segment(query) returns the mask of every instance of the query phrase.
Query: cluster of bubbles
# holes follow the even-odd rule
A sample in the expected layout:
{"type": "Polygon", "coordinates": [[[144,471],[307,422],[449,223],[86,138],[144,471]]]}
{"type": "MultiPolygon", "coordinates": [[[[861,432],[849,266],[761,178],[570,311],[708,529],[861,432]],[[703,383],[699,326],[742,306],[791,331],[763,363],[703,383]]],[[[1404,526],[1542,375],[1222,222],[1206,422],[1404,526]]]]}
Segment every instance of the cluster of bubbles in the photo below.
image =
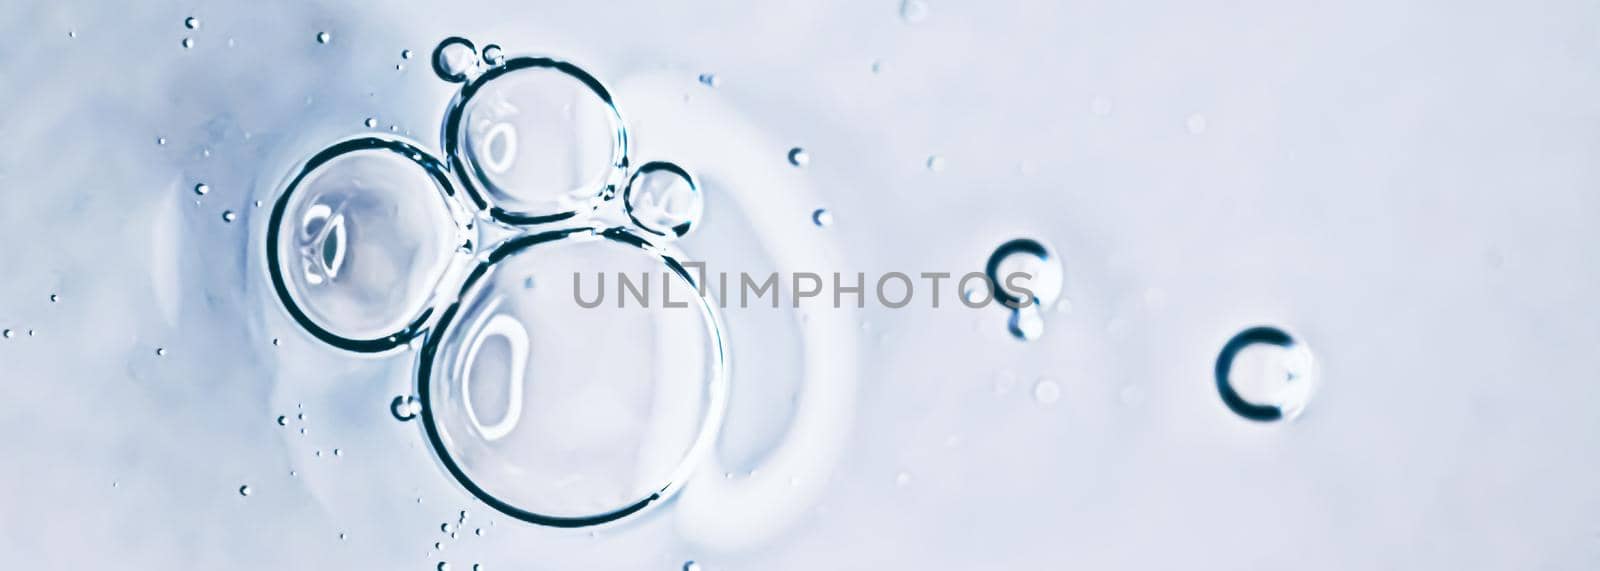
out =
{"type": "Polygon", "coordinates": [[[313,155],[291,177],[272,207],[265,246],[268,272],[283,307],[313,337],[341,349],[366,353],[417,351],[416,393],[393,397],[389,411],[399,421],[417,420],[443,467],[467,490],[495,509],[524,521],[562,527],[590,526],[627,517],[672,496],[716,436],[726,399],[722,326],[710,303],[689,293],[687,310],[609,312],[581,309],[556,288],[536,287],[535,275],[561,276],[597,266],[673,276],[661,286],[697,290],[673,242],[697,228],[704,209],[700,183],[690,170],[670,161],[633,162],[626,126],[608,90],[588,72],[564,60],[508,55],[496,44],[479,50],[465,38],[448,38],[433,50],[431,64],[438,78],[462,85],[445,114],[442,156],[401,138],[365,136],[338,142],[313,155]],[[617,423],[562,422],[583,409],[617,415],[617,423]],[[640,358],[595,360],[599,344],[606,340],[640,358]]]}

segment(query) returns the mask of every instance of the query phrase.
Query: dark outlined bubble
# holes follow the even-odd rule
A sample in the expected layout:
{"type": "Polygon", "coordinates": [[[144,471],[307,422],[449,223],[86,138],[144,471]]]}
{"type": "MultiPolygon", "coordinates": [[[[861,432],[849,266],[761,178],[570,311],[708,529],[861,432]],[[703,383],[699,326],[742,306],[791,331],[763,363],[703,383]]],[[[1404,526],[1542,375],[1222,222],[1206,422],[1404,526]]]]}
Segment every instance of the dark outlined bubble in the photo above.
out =
{"type": "Polygon", "coordinates": [[[512,57],[467,82],[447,113],[444,128],[444,149],[474,204],[505,224],[526,225],[563,220],[587,213],[614,194],[623,181],[628,164],[628,142],[626,128],[609,92],[598,80],[572,63],[540,57],[512,57]]]}
{"type": "Polygon", "coordinates": [[[627,517],[674,495],[715,439],[726,405],[725,351],[719,318],[710,303],[697,295],[693,276],[678,260],[628,232],[582,228],[547,232],[511,239],[470,272],[457,301],[443,310],[435,332],[427,337],[417,370],[424,430],[442,466],[476,497],[507,515],[536,524],[564,527],[595,525],[627,517]],[[605,274],[643,277],[651,299],[666,295],[679,305],[616,303],[621,294],[615,281],[606,281],[608,303],[586,308],[573,299],[579,277],[595,279],[599,267],[605,274]]]}
{"type": "Polygon", "coordinates": [[[990,256],[985,265],[985,272],[992,288],[993,298],[1011,311],[1007,326],[1013,336],[1026,342],[1042,336],[1044,329],[1044,312],[1058,301],[1063,289],[1063,271],[1061,263],[1054,251],[1042,242],[1026,238],[1019,238],[1003,243],[990,256]]]}
{"type": "Polygon", "coordinates": [[[657,161],[643,164],[633,174],[624,193],[624,207],[630,219],[639,227],[652,234],[670,239],[674,239],[685,235],[698,225],[704,209],[704,201],[698,182],[688,171],[674,163],[657,161]]]}
{"type": "Polygon", "coordinates": [[[463,236],[452,209],[452,187],[439,162],[406,142],[375,138],[362,138],[341,142],[317,154],[296,174],[275,203],[268,223],[267,266],[275,288],[286,309],[311,333],[326,342],[348,350],[374,352],[397,347],[416,335],[430,314],[440,282],[456,261],[463,236]]]}
{"type": "Polygon", "coordinates": [[[1220,352],[1215,366],[1214,375],[1219,395],[1226,406],[1241,417],[1255,421],[1268,422],[1295,418],[1304,410],[1317,384],[1315,365],[1310,349],[1283,330],[1269,326],[1257,326],[1242,331],[1229,340],[1220,352]]]}

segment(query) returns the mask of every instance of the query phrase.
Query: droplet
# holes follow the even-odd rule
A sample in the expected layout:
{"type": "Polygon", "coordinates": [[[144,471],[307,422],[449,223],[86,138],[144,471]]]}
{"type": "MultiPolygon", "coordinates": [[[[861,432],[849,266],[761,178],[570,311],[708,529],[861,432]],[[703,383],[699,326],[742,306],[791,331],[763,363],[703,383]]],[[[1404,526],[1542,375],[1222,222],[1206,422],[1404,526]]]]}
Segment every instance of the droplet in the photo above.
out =
{"type": "Polygon", "coordinates": [[[420,411],[419,401],[413,396],[407,395],[395,396],[391,403],[391,413],[398,421],[408,421],[414,419],[420,411]]]}
{"type": "Polygon", "coordinates": [[[194,186],[194,190],[195,194],[200,195],[206,195],[210,191],[210,187],[204,183],[199,183],[194,186]]]}
{"type": "Polygon", "coordinates": [[[711,73],[703,73],[698,76],[698,82],[709,87],[718,87],[721,82],[720,78],[717,74],[711,73]]]}
{"type": "Polygon", "coordinates": [[[1196,135],[1204,133],[1207,128],[1207,120],[1205,116],[1200,114],[1193,114],[1187,119],[1186,124],[1187,129],[1191,134],[1196,135]]]}
{"type": "Polygon", "coordinates": [[[198,29],[200,26],[200,20],[197,18],[192,16],[185,19],[184,24],[186,28],[191,29],[198,29]]]}
{"type": "Polygon", "coordinates": [[[251,493],[251,488],[247,485],[243,485],[239,487],[238,491],[241,496],[249,496],[251,493]]]}
{"type": "Polygon", "coordinates": [[[502,48],[496,44],[487,44],[482,51],[483,62],[488,65],[493,66],[497,66],[504,62],[504,56],[502,48]]]}
{"type": "Polygon", "coordinates": [[[460,37],[450,37],[442,41],[435,49],[433,55],[433,66],[436,73],[441,79],[451,82],[464,82],[476,64],[477,58],[477,49],[470,41],[460,37]]]}
{"type": "Polygon", "coordinates": [[[804,167],[808,165],[810,161],[809,153],[804,149],[800,147],[793,147],[788,153],[787,157],[791,165],[798,167],[804,167]]]}
{"type": "Polygon", "coordinates": [[[368,128],[375,128],[379,125],[376,119],[371,117],[365,118],[364,125],[368,128]]]}
{"type": "Polygon", "coordinates": [[[1032,239],[1020,238],[1005,242],[992,253],[985,266],[985,271],[992,288],[993,298],[1012,311],[1007,327],[1016,338],[1027,341],[1035,340],[1043,334],[1043,311],[1053,306],[1061,295],[1063,284],[1063,270],[1053,250],[1042,243],[1032,239]]]}
{"type": "Polygon", "coordinates": [[[925,0],[902,0],[900,8],[900,14],[903,21],[910,24],[918,23],[926,19],[930,10],[925,0]]]}
{"type": "Polygon", "coordinates": [[[1050,380],[1039,380],[1034,387],[1034,397],[1037,402],[1044,405],[1050,405],[1056,403],[1059,399],[1061,395],[1061,390],[1058,384],[1050,380]]]}
{"type": "Polygon", "coordinates": [[[945,160],[940,155],[933,155],[927,158],[926,165],[927,169],[933,172],[942,172],[945,167],[945,160]]]}
{"type": "Polygon", "coordinates": [[[653,234],[669,238],[676,238],[688,234],[698,223],[703,213],[703,199],[698,184],[691,174],[676,164],[658,161],[641,165],[633,176],[624,192],[625,211],[637,226],[653,234]]]}
{"type": "Polygon", "coordinates": [[[829,227],[833,222],[833,216],[830,211],[824,208],[817,208],[812,214],[812,222],[818,227],[829,227]]]}
{"type": "Polygon", "coordinates": [[[320,32],[316,35],[316,41],[320,44],[328,44],[331,40],[331,33],[324,31],[320,32]]]}
{"type": "Polygon", "coordinates": [[[181,41],[181,46],[186,49],[193,47],[194,43],[193,39],[185,37],[181,41]]]}
{"type": "Polygon", "coordinates": [[[1229,340],[1220,353],[1214,371],[1215,381],[1222,400],[1233,412],[1247,419],[1257,421],[1274,421],[1295,418],[1303,411],[1317,384],[1314,358],[1309,348],[1281,329],[1268,326],[1259,326],[1244,330],[1229,340]]]}
{"type": "Polygon", "coordinates": [[[222,214],[222,221],[229,223],[235,221],[237,215],[231,210],[225,210],[222,214]]]}

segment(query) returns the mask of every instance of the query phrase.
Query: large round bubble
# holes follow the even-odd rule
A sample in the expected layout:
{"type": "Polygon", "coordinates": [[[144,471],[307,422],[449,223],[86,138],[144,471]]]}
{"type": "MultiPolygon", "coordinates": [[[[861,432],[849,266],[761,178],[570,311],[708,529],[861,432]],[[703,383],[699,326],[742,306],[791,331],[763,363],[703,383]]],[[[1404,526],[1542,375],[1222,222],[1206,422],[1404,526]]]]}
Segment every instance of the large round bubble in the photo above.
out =
{"type": "Polygon", "coordinates": [[[438,161],[405,142],[365,137],[336,144],[313,157],[288,186],[274,206],[268,228],[268,267],[275,287],[289,312],[314,335],[336,346],[358,351],[379,351],[399,345],[417,333],[430,314],[441,279],[448,272],[464,239],[453,215],[450,199],[451,187],[438,161]]]}
{"type": "Polygon", "coordinates": [[[545,58],[513,58],[468,82],[450,110],[445,124],[445,147],[478,206],[488,209],[498,220],[518,224],[529,224],[569,218],[586,212],[615,191],[626,169],[627,141],[623,122],[606,89],[585,71],[569,63],[545,58]]]}
{"type": "Polygon", "coordinates": [[[445,312],[423,351],[418,373],[425,431],[446,469],[477,497],[508,514],[533,523],[571,527],[605,523],[641,510],[675,493],[715,436],[725,407],[724,352],[717,317],[681,264],[628,233],[584,230],[550,232],[515,239],[495,251],[470,277],[457,304],[445,312]]]}

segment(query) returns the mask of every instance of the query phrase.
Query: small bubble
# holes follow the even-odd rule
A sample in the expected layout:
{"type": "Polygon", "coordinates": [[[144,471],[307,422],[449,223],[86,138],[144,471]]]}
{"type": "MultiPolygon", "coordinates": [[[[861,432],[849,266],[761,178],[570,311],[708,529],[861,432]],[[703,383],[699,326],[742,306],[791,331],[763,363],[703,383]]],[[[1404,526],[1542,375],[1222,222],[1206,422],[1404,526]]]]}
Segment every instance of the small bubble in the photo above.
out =
{"type": "Polygon", "coordinates": [[[898,473],[896,477],[895,482],[897,486],[904,486],[908,485],[911,480],[911,476],[910,473],[902,471],[903,472],[898,473]]]}
{"type": "Polygon", "coordinates": [[[277,338],[273,338],[271,342],[272,345],[276,347],[280,345],[280,340],[277,338]]]}
{"type": "MultiPolygon", "coordinates": [[[[154,353],[158,356],[165,356],[167,352],[164,348],[157,348],[154,353]]],[[[10,338],[10,330],[6,330],[6,336],[10,338]]]]}
{"type": "Polygon", "coordinates": [[[59,298],[57,294],[51,294],[49,297],[50,303],[54,303],[58,302],[59,298]]]}
{"type": "Polygon", "coordinates": [[[0,331],[0,336],[3,336],[5,338],[13,338],[14,334],[13,330],[9,329],[4,329],[6,330],[0,331]]]}
{"type": "Polygon", "coordinates": [[[238,491],[241,496],[249,496],[251,493],[251,488],[247,485],[243,485],[239,487],[238,491]]]}
{"type": "Polygon", "coordinates": [[[818,227],[829,227],[833,222],[833,216],[830,211],[824,208],[817,208],[812,214],[813,223],[818,227]]]}
{"type": "Polygon", "coordinates": [[[412,55],[412,51],[409,49],[403,49],[401,53],[401,58],[406,60],[410,59],[412,55]]]}
{"type": "Polygon", "coordinates": [[[198,29],[200,26],[200,20],[197,18],[192,16],[185,19],[184,22],[185,27],[189,29],[198,29]]]}
{"type": "Polygon", "coordinates": [[[445,522],[440,525],[441,532],[448,534],[453,532],[453,527],[451,523],[445,522]]]}
{"type": "Polygon", "coordinates": [[[186,49],[193,47],[194,43],[193,38],[183,38],[181,41],[181,46],[186,49]]]}
{"type": "Polygon", "coordinates": [[[448,562],[439,561],[436,567],[437,571],[449,571],[451,568],[448,562]]]}
{"type": "Polygon", "coordinates": [[[464,523],[467,519],[469,515],[467,511],[463,510],[458,513],[458,523],[464,523]]]}
{"type": "Polygon", "coordinates": [[[229,223],[233,222],[236,218],[236,214],[231,210],[225,210],[222,214],[222,221],[229,223]]]}
{"type": "Polygon", "coordinates": [[[158,137],[157,140],[158,145],[165,146],[168,140],[164,137],[158,137]]]}
{"type": "Polygon", "coordinates": [[[1247,419],[1257,421],[1275,421],[1295,418],[1303,411],[1311,396],[1317,382],[1313,356],[1309,348],[1281,329],[1268,326],[1259,326],[1244,330],[1230,339],[1220,352],[1214,371],[1216,385],[1223,402],[1235,413],[1247,419]]]}
{"type": "Polygon", "coordinates": [[[483,48],[482,57],[485,64],[492,66],[500,65],[504,61],[504,57],[502,48],[496,44],[488,44],[483,48]]]}
{"type": "Polygon", "coordinates": [[[342,456],[342,449],[336,447],[333,451],[334,456],[342,456]]]}
{"type": "Polygon", "coordinates": [[[318,33],[316,37],[316,41],[320,44],[328,44],[331,40],[331,33],[324,31],[318,33]]]}
{"type": "Polygon", "coordinates": [[[703,73],[698,76],[699,83],[709,87],[717,87],[720,85],[721,81],[719,76],[713,73],[703,73]]]}
{"type": "Polygon", "coordinates": [[[903,21],[910,24],[916,24],[926,19],[929,12],[929,8],[926,2],[922,0],[903,0],[900,9],[900,14],[903,21]]]}
{"type": "Polygon", "coordinates": [[[346,540],[347,536],[345,532],[340,532],[338,535],[338,539],[342,541],[346,540]]]}
{"type": "Polygon", "coordinates": [[[881,73],[883,68],[883,62],[880,60],[874,60],[871,64],[870,71],[875,75],[881,73]]]}
{"type": "Polygon", "coordinates": [[[367,128],[375,128],[379,125],[375,118],[370,117],[365,119],[364,124],[367,128]]]}
{"type": "Polygon", "coordinates": [[[277,424],[284,427],[287,423],[287,417],[284,415],[279,415],[276,419],[277,424]]]}
{"type": "Polygon", "coordinates": [[[74,30],[70,30],[67,34],[69,38],[76,38],[77,36],[76,31],[74,30]]]}
{"type": "Polygon", "coordinates": [[[436,73],[441,79],[451,82],[464,82],[477,61],[477,51],[474,45],[468,40],[458,37],[451,37],[442,41],[435,49],[433,53],[433,67],[436,73]]]}
{"type": "Polygon", "coordinates": [[[696,562],[691,560],[685,562],[682,567],[682,571],[702,571],[702,567],[696,562]]]}
{"type": "Polygon", "coordinates": [[[474,536],[475,535],[480,537],[483,536],[483,529],[481,528],[475,528],[474,532],[474,536]]]}
{"type": "Polygon", "coordinates": [[[787,158],[791,165],[798,167],[804,167],[808,165],[810,161],[809,153],[805,149],[798,147],[793,147],[788,153],[787,158]]]}
{"type": "Polygon", "coordinates": [[[420,408],[418,399],[415,396],[404,395],[396,396],[391,402],[391,413],[398,421],[408,421],[416,418],[420,408]]]}
{"type": "Polygon", "coordinates": [[[926,165],[927,169],[933,172],[942,172],[945,167],[945,161],[940,155],[933,155],[927,158],[926,165]]]}
{"type": "Polygon", "coordinates": [[[1059,385],[1053,381],[1047,380],[1041,380],[1034,386],[1034,397],[1037,402],[1044,405],[1050,405],[1056,403],[1059,399],[1061,395],[1059,385]]]}
{"type": "Polygon", "coordinates": [[[199,183],[194,186],[194,190],[195,194],[203,196],[207,194],[210,190],[210,188],[207,184],[203,183],[199,183]]]}
{"type": "Polygon", "coordinates": [[[1187,119],[1186,124],[1187,129],[1191,134],[1196,135],[1204,133],[1207,128],[1207,120],[1205,116],[1200,114],[1193,114],[1187,119]]]}

